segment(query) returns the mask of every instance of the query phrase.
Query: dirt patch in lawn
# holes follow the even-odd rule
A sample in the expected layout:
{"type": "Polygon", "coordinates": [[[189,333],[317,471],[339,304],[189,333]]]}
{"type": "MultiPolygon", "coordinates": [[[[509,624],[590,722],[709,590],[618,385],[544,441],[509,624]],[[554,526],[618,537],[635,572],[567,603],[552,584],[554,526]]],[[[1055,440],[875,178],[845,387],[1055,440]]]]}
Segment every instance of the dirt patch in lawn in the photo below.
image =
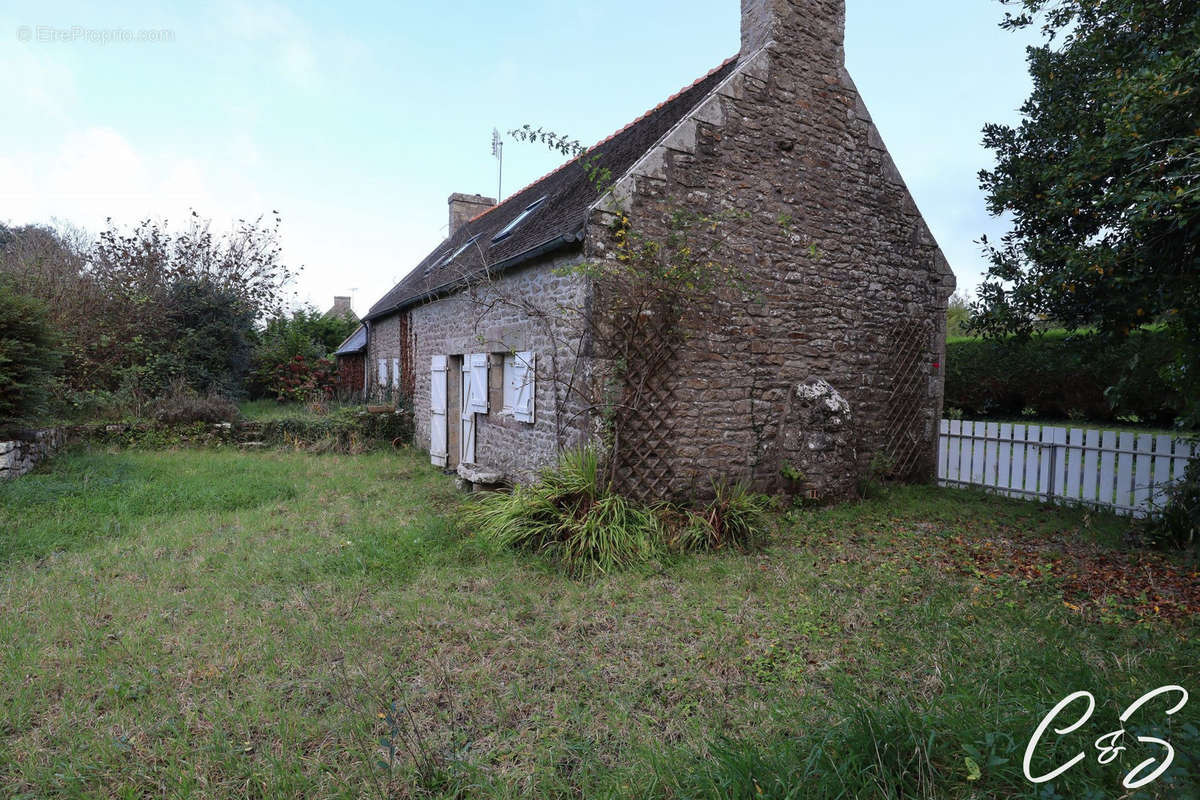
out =
{"type": "Polygon", "coordinates": [[[1057,584],[1065,607],[1093,618],[1114,614],[1138,619],[1181,621],[1200,611],[1200,574],[1195,565],[1181,562],[1161,553],[1146,551],[1116,551],[1103,549],[1093,544],[1064,538],[1051,541],[1027,541],[1011,538],[986,539],[972,542],[956,537],[950,540],[960,571],[990,579],[1010,578],[1029,583],[1057,584]]]}

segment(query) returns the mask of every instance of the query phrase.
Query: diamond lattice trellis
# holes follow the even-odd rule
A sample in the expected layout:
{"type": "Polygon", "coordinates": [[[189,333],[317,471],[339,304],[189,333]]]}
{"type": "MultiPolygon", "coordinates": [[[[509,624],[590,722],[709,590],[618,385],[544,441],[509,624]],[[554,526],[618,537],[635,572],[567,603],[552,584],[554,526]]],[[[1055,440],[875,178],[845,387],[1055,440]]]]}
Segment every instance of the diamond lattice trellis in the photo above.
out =
{"type": "Polygon", "coordinates": [[[675,407],[671,369],[678,344],[671,315],[661,314],[630,321],[622,332],[628,351],[622,383],[623,396],[614,416],[616,449],[615,480],[616,488],[627,495],[644,500],[657,499],[668,495],[675,477],[674,464],[675,407]]]}
{"type": "Polygon", "coordinates": [[[926,410],[929,399],[929,368],[932,325],[928,319],[907,319],[896,324],[888,335],[889,348],[887,356],[889,390],[884,427],[883,451],[889,459],[888,476],[900,480],[913,479],[923,469],[930,445],[926,436],[926,410]]]}

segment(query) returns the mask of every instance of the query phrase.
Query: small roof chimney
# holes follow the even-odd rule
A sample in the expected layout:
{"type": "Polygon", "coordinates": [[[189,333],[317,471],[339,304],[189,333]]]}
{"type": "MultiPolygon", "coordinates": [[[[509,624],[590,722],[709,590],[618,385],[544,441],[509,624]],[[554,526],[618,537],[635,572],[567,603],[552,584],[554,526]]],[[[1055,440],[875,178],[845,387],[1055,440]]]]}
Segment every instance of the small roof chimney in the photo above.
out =
{"type": "Polygon", "coordinates": [[[742,15],[741,24],[742,56],[748,56],[769,42],[792,48],[802,48],[808,53],[828,54],[844,64],[844,46],[846,0],[741,0],[742,15]]]}
{"type": "Polygon", "coordinates": [[[325,316],[353,316],[352,303],[352,298],[349,296],[335,296],[333,307],[326,312],[325,316]]]}
{"type": "Polygon", "coordinates": [[[449,235],[453,236],[455,232],[471,219],[496,205],[496,200],[476,194],[472,195],[456,193],[450,196],[448,201],[449,209],[449,235]]]}

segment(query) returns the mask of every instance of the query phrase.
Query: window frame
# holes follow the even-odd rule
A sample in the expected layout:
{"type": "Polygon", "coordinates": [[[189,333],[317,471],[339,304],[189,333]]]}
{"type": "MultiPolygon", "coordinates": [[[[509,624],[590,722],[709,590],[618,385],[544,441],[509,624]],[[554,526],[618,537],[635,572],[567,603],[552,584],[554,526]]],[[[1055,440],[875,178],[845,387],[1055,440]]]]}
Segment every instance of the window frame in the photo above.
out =
{"type": "Polygon", "coordinates": [[[546,202],[548,195],[540,198],[532,203],[522,212],[491,238],[491,243],[496,244],[510,237],[519,225],[546,202]]]}

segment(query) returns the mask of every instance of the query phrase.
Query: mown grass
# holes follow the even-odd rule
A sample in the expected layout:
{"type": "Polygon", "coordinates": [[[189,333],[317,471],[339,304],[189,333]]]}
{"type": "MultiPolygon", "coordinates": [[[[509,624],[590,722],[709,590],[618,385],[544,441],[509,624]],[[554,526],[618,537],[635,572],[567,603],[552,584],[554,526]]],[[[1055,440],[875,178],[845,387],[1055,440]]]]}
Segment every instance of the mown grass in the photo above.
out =
{"type": "MultiPolygon", "coordinates": [[[[1098,697],[1096,721],[1039,755],[1047,768],[1111,729],[1119,709],[1161,683],[1194,683],[1200,652],[1194,621],[1166,625],[1113,613],[1084,617],[1064,605],[1055,582],[981,575],[961,553],[964,546],[980,540],[1045,542],[1048,554],[1081,537],[1105,547],[1120,535],[1112,521],[977,495],[901,488],[868,503],[790,515],[764,551],[669,559],[585,581],[558,575],[547,561],[488,548],[455,529],[459,501],[447,481],[410,451],[353,456],[185,451],[75,454],[0,490],[0,508],[18,523],[3,534],[0,599],[0,795],[20,797],[702,797],[1042,797],[1020,777],[1020,753],[1041,716],[1067,693],[1086,688],[1098,697]],[[982,769],[969,781],[968,756],[982,769]],[[393,761],[381,741],[399,746],[393,761]]],[[[1090,758],[1046,797],[1119,797],[1122,769],[1090,758]]],[[[1197,724],[1194,703],[1167,722],[1158,708],[1138,724],[1163,726],[1194,782],[1196,745],[1183,726],[1197,724]]],[[[1160,781],[1147,796],[1183,797],[1190,789],[1160,781]]]]}

